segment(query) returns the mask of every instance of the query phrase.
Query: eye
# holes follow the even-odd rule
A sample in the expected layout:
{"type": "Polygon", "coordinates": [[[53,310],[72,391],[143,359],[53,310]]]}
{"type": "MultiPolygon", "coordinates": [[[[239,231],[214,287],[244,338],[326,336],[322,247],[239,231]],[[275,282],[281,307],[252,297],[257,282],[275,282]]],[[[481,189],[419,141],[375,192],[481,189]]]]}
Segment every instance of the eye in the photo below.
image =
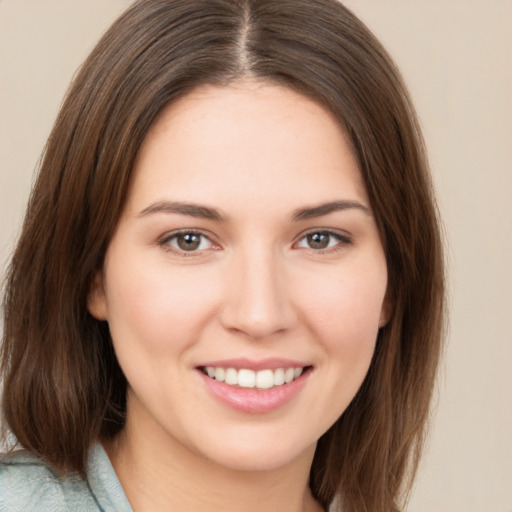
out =
{"type": "Polygon", "coordinates": [[[161,245],[166,246],[177,252],[185,252],[190,253],[210,249],[214,247],[213,242],[208,237],[201,233],[193,231],[181,231],[167,236],[161,241],[161,245]]]}
{"type": "Polygon", "coordinates": [[[321,251],[328,250],[335,247],[351,243],[351,240],[346,236],[329,231],[315,231],[307,234],[300,239],[297,245],[297,247],[311,249],[317,251],[321,251]]]}

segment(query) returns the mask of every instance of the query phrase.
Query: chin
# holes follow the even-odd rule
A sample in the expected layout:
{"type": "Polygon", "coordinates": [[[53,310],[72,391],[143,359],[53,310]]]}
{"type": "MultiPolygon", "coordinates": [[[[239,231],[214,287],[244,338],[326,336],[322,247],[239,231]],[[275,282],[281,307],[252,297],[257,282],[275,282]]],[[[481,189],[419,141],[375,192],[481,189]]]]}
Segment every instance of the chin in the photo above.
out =
{"type": "Polygon", "coordinates": [[[263,443],[253,443],[248,446],[237,446],[230,443],[230,447],[225,445],[222,447],[218,444],[207,452],[203,452],[211,461],[218,465],[234,471],[271,471],[278,470],[291,464],[299,459],[308,458],[312,460],[316,447],[316,442],[306,446],[299,446],[287,445],[283,443],[280,437],[276,436],[281,442],[263,443]]]}

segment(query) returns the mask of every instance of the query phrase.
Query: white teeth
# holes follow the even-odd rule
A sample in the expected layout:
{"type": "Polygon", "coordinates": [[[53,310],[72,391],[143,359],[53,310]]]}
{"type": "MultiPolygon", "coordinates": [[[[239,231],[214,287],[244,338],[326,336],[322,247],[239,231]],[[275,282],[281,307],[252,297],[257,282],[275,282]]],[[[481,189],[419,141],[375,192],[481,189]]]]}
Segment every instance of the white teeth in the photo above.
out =
{"type": "Polygon", "coordinates": [[[254,371],[246,369],[241,369],[238,373],[238,386],[246,388],[254,388],[256,383],[256,375],[254,371]]]}
{"type": "Polygon", "coordinates": [[[256,387],[262,389],[268,389],[274,387],[274,375],[272,370],[263,370],[257,372],[256,377],[256,387]]]}
{"type": "Polygon", "coordinates": [[[274,373],[274,385],[277,386],[283,385],[285,383],[284,374],[285,376],[284,369],[280,368],[281,369],[277,369],[274,373]]]}
{"type": "Polygon", "coordinates": [[[282,368],[274,370],[269,369],[261,370],[256,372],[249,369],[243,369],[237,370],[233,368],[211,367],[205,367],[204,370],[209,377],[218,381],[223,382],[231,386],[237,386],[245,388],[270,389],[275,386],[280,386],[284,384],[289,383],[301,376],[303,372],[303,368],[299,367],[295,368],[291,367],[286,369],[282,368]]]}
{"type": "Polygon", "coordinates": [[[291,382],[294,378],[295,371],[294,368],[289,368],[285,371],[284,376],[285,383],[287,383],[291,382]]]}
{"type": "Polygon", "coordinates": [[[226,371],[225,376],[225,380],[226,384],[233,385],[237,385],[238,383],[238,372],[233,368],[228,368],[226,371]]]}
{"type": "Polygon", "coordinates": [[[215,379],[222,382],[223,381],[225,380],[225,372],[224,368],[220,367],[216,367],[215,370],[215,379]]]}

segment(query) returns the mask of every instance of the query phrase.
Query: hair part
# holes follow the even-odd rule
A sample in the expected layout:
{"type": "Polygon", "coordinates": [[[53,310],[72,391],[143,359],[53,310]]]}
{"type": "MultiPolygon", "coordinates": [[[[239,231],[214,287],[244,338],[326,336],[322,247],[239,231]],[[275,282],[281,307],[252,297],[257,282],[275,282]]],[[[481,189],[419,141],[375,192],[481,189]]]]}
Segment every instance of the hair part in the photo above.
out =
{"type": "Polygon", "coordinates": [[[125,203],[134,162],[143,139],[164,107],[202,84],[223,85],[249,78],[280,84],[311,97],[329,109],[346,129],[356,154],[386,254],[392,315],[387,325],[381,329],[368,375],[350,406],[319,441],[311,472],[310,484],[313,494],[325,508],[338,496],[346,512],[396,512],[413,479],[424,440],[436,370],[441,350],[444,303],[443,257],[435,203],[421,131],[401,76],[380,43],[350,11],[335,0],[140,0],[127,10],[103,37],[76,76],[61,109],[45,149],[38,177],[32,192],[22,232],[7,275],[3,305],[5,316],[1,360],[4,382],[3,409],[5,421],[22,446],[43,456],[57,469],[84,473],[90,444],[97,439],[113,439],[124,426],[127,382],[116,360],[107,324],[94,319],[87,311],[87,298],[94,278],[102,267],[105,253],[125,203]]]}

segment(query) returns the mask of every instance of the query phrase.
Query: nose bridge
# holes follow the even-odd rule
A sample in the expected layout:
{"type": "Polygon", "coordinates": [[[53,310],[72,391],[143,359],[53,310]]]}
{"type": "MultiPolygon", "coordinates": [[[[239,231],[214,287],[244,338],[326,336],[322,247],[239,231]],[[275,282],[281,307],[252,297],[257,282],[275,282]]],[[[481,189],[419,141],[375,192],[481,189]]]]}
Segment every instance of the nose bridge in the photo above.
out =
{"type": "Polygon", "coordinates": [[[294,316],[289,287],[283,262],[271,247],[260,245],[256,247],[252,245],[234,255],[228,270],[229,276],[227,280],[225,298],[222,315],[224,327],[241,332],[254,339],[267,337],[275,333],[288,329],[293,323],[294,316]]]}

